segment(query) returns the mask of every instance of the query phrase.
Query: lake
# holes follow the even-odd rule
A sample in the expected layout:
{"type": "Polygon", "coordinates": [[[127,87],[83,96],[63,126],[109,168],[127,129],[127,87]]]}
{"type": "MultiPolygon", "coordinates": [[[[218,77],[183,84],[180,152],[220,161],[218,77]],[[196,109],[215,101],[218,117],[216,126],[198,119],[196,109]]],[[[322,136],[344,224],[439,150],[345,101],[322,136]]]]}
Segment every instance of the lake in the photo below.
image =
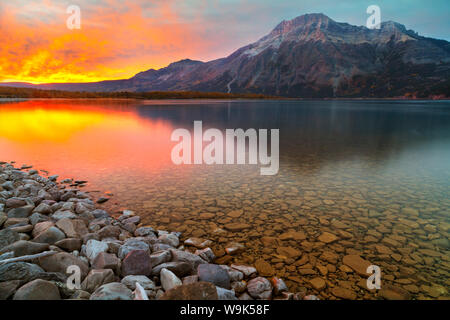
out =
{"type": "Polygon", "coordinates": [[[223,101],[53,100],[33,100],[21,101],[1,100],[0,105],[0,161],[16,161],[18,165],[29,164],[65,178],[89,181],[84,188],[96,197],[108,195],[112,198],[102,206],[114,215],[124,209],[133,210],[142,217],[145,224],[158,228],[183,232],[183,238],[198,237],[214,240],[213,248],[221,263],[227,264],[236,262],[256,265],[260,273],[282,277],[293,292],[308,288],[324,299],[333,298],[331,291],[337,288],[351,298],[373,299],[378,295],[365,286],[366,278],[352,272],[343,262],[344,257],[358,255],[380,267],[382,285],[400,288],[400,294],[420,299],[449,297],[450,283],[450,101],[223,101]],[[174,165],[171,160],[171,151],[175,144],[169,139],[176,128],[192,129],[194,120],[201,120],[204,127],[224,129],[280,129],[278,175],[263,176],[256,165],[174,165]],[[234,246],[233,241],[245,245],[245,250],[234,255],[225,255],[224,248],[234,246]],[[316,287],[315,277],[325,280],[326,288],[316,287]]]}

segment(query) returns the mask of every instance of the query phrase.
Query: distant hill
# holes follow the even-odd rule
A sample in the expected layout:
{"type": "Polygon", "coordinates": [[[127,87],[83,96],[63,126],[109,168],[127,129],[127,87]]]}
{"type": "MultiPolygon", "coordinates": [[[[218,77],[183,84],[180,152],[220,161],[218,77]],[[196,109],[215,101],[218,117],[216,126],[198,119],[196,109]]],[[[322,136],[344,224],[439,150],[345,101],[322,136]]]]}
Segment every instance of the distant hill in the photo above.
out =
{"type": "Polygon", "coordinates": [[[239,49],[228,57],[208,62],[181,60],[159,70],[152,69],[139,73],[130,79],[84,83],[44,84],[36,85],[21,83],[2,83],[7,86],[74,91],[104,92],[125,91],[135,92],[156,91],[187,91],[249,93],[306,98],[365,97],[381,98],[401,96],[415,98],[429,97],[433,96],[450,97],[450,42],[423,37],[395,22],[383,22],[379,30],[337,22],[322,14],[306,14],[288,21],[283,21],[267,35],[256,42],[239,49]]]}

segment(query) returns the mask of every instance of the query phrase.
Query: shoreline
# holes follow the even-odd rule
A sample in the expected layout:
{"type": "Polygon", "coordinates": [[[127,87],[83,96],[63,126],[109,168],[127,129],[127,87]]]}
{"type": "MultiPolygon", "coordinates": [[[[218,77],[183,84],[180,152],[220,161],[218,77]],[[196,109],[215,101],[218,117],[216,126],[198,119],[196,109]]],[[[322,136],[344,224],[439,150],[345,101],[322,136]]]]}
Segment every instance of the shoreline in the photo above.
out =
{"type": "MultiPolygon", "coordinates": [[[[218,264],[215,254],[211,248],[212,240],[191,237],[181,243],[181,233],[154,229],[141,223],[141,218],[129,210],[124,210],[117,219],[97,205],[107,201],[102,197],[94,201],[91,195],[78,189],[87,181],[75,181],[67,179],[58,182],[58,175],[42,175],[30,166],[14,167],[14,163],[0,162],[0,300],[54,300],[65,299],[88,300],[198,300],[204,298],[210,300],[317,300],[317,297],[306,292],[290,292],[282,279],[275,277],[268,279],[259,275],[255,267],[248,265],[232,265],[218,264]],[[79,279],[74,278],[70,271],[74,268],[80,272],[79,279]]],[[[239,252],[242,248],[238,245],[226,249],[229,255],[239,252]]]]}

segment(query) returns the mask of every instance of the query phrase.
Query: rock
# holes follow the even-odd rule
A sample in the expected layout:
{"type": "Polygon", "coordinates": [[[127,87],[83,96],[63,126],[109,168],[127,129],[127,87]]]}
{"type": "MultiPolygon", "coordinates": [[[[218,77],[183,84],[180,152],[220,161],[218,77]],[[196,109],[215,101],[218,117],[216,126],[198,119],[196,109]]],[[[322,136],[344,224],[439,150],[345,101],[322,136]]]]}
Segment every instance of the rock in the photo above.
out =
{"type": "Polygon", "coordinates": [[[301,257],[301,252],[298,250],[294,248],[290,247],[278,247],[277,249],[277,253],[282,256],[292,259],[297,259],[300,255],[301,257]]]}
{"type": "Polygon", "coordinates": [[[13,300],[59,300],[61,299],[59,291],[56,285],[49,281],[42,280],[40,279],[36,279],[26,284],[18,289],[14,295],[13,300]]]}
{"type": "Polygon", "coordinates": [[[65,238],[65,234],[60,230],[57,228],[52,226],[47,229],[39,234],[31,241],[35,242],[40,243],[54,244],[59,241],[65,238]]]}
{"type": "Polygon", "coordinates": [[[272,286],[270,282],[265,278],[261,277],[257,277],[249,281],[247,286],[247,290],[251,297],[255,299],[260,299],[267,300],[271,298],[272,296],[272,286]]]}
{"type": "Polygon", "coordinates": [[[42,214],[38,213],[33,213],[29,218],[30,223],[34,226],[39,223],[42,222],[49,221],[50,218],[42,214]]]}
{"type": "Polygon", "coordinates": [[[370,275],[367,273],[367,269],[371,264],[370,262],[361,258],[360,256],[356,255],[345,255],[343,259],[343,263],[348,266],[361,276],[362,276],[366,277],[370,275]]]}
{"type": "Polygon", "coordinates": [[[78,252],[81,248],[82,242],[82,240],[78,238],[68,238],[59,241],[55,243],[55,245],[64,250],[71,252],[77,250],[78,252]]]}
{"type": "Polygon", "coordinates": [[[326,286],[326,285],[325,281],[321,278],[320,277],[316,277],[309,281],[313,288],[319,291],[323,290],[326,286]]]}
{"type": "Polygon", "coordinates": [[[410,300],[411,296],[409,292],[399,287],[396,287],[385,283],[379,291],[379,295],[385,299],[388,300],[410,300]]]}
{"type": "MultiPolygon", "coordinates": [[[[17,225],[9,227],[10,230],[20,233],[27,233],[31,231],[32,231],[33,227],[32,225],[17,225]]],[[[21,238],[22,240],[24,239],[22,238],[21,238]]]]}
{"type": "Polygon", "coordinates": [[[240,295],[238,299],[244,301],[249,301],[254,300],[249,294],[245,292],[246,293],[242,293],[244,294],[240,295]]]}
{"type": "Polygon", "coordinates": [[[218,265],[212,264],[202,264],[198,266],[197,273],[200,281],[210,282],[222,288],[229,289],[231,288],[230,277],[228,273],[225,269],[218,265]]]}
{"type": "Polygon", "coordinates": [[[157,239],[160,241],[165,244],[170,245],[170,246],[175,248],[178,247],[179,243],[179,238],[173,234],[163,234],[157,239]]]}
{"type": "Polygon", "coordinates": [[[66,274],[67,270],[69,266],[75,265],[79,267],[81,272],[81,281],[85,278],[89,270],[89,264],[71,254],[65,252],[61,252],[45,257],[39,258],[39,264],[45,271],[50,272],[58,272],[66,274]]]}
{"type": "Polygon", "coordinates": [[[7,214],[8,218],[26,218],[30,216],[35,206],[27,205],[26,206],[10,209],[7,214]]]}
{"type": "Polygon", "coordinates": [[[248,278],[255,274],[256,274],[257,271],[256,268],[249,266],[233,264],[232,263],[231,268],[232,268],[241,272],[244,274],[244,277],[248,278]]]}
{"type": "Polygon", "coordinates": [[[117,239],[119,236],[121,232],[121,231],[120,227],[116,226],[106,226],[97,232],[98,236],[99,234],[100,239],[110,238],[117,239]]]}
{"type": "Polygon", "coordinates": [[[280,235],[279,238],[281,240],[287,240],[302,241],[306,239],[306,236],[304,232],[300,232],[290,231],[280,235]]]}
{"type": "Polygon", "coordinates": [[[155,290],[156,288],[154,282],[147,277],[146,276],[138,275],[131,275],[124,277],[121,281],[121,283],[125,285],[131,290],[135,290],[136,288],[136,283],[140,284],[144,290],[155,290]]]}
{"type": "Polygon", "coordinates": [[[103,285],[97,289],[95,291],[90,297],[90,300],[133,300],[133,295],[131,290],[127,288],[123,283],[114,282],[103,285]]]}
{"type": "Polygon", "coordinates": [[[192,276],[187,276],[182,279],[182,281],[183,285],[195,283],[199,281],[198,276],[196,275],[190,275],[192,276]]]}
{"type": "Polygon", "coordinates": [[[184,245],[187,246],[193,246],[199,249],[203,249],[209,247],[212,243],[212,241],[210,240],[192,237],[184,241],[184,245]]]}
{"type": "Polygon", "coordinates": [[[115,276],[112,270],[110,269],[92,269],[83,281],[81,285],[81,289],[90,293],[94,292],[96,289],[105,284],[110,283],[115,281],[115,276]]]}
{"type": "Polygon", "coordinates": [[[80,238],[85,235],[89,232],[84,221],[79,219],[71,219],[66,218],[59,220],[56,224],[57,227],[65,233],[67,237],[72,238],[80,238]]]}
{"type": "Polygon", "coordinates": [[[203,259],[204,260],[210,263],[210,262],[214,261],[216,257],[214,253],[211,248],[206,248],[204,249],[195,251],[195,255],[197,255],[203,259]]]}
{"type": "Polygon", "coordinates": [[[42,268],[37,265],[29,263],[23,262],[12,262],[14,263],[0,264],[0,282],[15,280],[21,280],[27,282],[35,279],[41,274],[46,272],[42,268]]]}
{"type": "Polygon", "coordinates": [[[5,213],[0,211],[0,227],[2,227],[4,223],[7,219],[7,217],[5,213]]]}
{"type": "Polygon", "coordinates": [[[51,221],[42,221],[44,222],[39,222],[34,225],[34,230],[33,228],[32,235],[33,237],[37,237],[38,235],[54,225],[55,224],[51,221]]]}
{"type": "Polygon", "coordinates": [[[155,276],[159,275],[162,269],[165,268],[169,270],[179,277],[182,277],[191,273],[192,269],[192,266],[188,263],[186,262],[174,261],[173,262],[169,262],[161,264],[157,266],[152,269],[152,275],[155,276]]]}
{"type": "Polygon", "coordinates": [[[216,287],[212,283],[206,282],[197,282],[190,284],[182,285],[174,288],[164,293],[160,298],[160,300],[217,300],[219,299],[216,287]]]}
{"type": "Polygon", "coordinates": [[[122,276],[135,275],[143,275],[147,276],[151,274],[152,270],[152,267],[148,251],[144,250],[134,250],[129,252],[122,262],[121,272],[122,276]]]}
{"type": "Polygon", "coordinates": [[[91,295],[90,293],[82,290],[76,290],[70,297],[71,300],[89,300],[91,295]]]}
{"type": "Polygon", "coordinates": [[[5,247],[4,247],[0,250],[0,254],[2,253],[11,251],[14,252],[14,256],[17,257],[27,255],[31,255],[39,253],[45,251],[49,249],[49,245],[47,244],[36,243],[28,241],[20,240],[19,240],[5,247]]]}
{"type": "Polygon", "coordinates": [[[160,273],[160,278],[161,284],[164,290],[167,291],[176,287],[182,285],[182,281],[172,272],[165,268],[163,268],[160,273]]]}
{"type": "Polygon", "coordinates": [[[92,261],[96,258],[99,253],[108,251],[108,244],[105,242],[99,241],[92,239],[87,242],[85,246],[85,250],[86,256],[90,261],[92,261]]]}
{"type": "Polygon", "coordinates": [[[251,225],[243,223],[229,223],[224,226],[225,228],[226,229],[233,232],[237,232],[242,231],[242,230],[251,228],[251,225]]]}
{"type": "Polygon", "coordinates": [[[272,277],[271,282],[273,287],[273,291],[275,295],[279,295],[284,292],[288,292],[288,288],[284,281],[280,278],[276,277],[272,277]]]}
{"type": "Polygon", "coordinates": [[[97,255],[91,263],[93,268],[96,269],[112,269],[117,275],[120,274],[121,261],[119,260],[115,254],[103,252],[101,252],[97,254],[97,255]]]}
{"type": "Polygon", "coordinates": [[[0,300],[6,300],[14,294],[19,287],[21,283],[21,281],[19,280],[10,280],[12,281],[0,282],[0,300]]]}
{"type": "Polygon", "coordinates": [[[191,271],[192,273],[196,273],[197,268],[200,264],[204,264],[207,263],[207,262],[198,256],[189,252],[184,251],[175,249],[171,249],[170,251],[172,255],[172,261],[181,262],[186,262],[190,264],[191,266],[191,271]]]}
{"type": "Polygon", "coordinates": [[[241,272],[226,265],[221,265],[220,267],[226,270],[230,278],[230,280],[231,282],[243,280],[244,276],[245,275],[241,272]]]}
{"type": "Polygon", "coordinates": [[[4,230],[0,230],[0,249],[13,243],[19,240],[20,238],[19,234],[17,232],[7,229],[2,229],[4,230]]]}
{"type": "Polygon", "coordinates": [[[236,298],[235,291],[233,290],[228,290],[221,287],[216,287],[217,292],[219,301],[220,300],[239,300],[236,298]]]}
{"type": "Polygon", "coordinates": [[[110,199],[105,197],[100,197],[97,201],[98,204],[102,204],[108,201],[110,199]]]}
{"type": "Polygon", "coordinates": [[[155,252],[150,255],[150,261],[152,266],[154,267],[163,263],[168,262],[171,260],[172,256],[170,251],[157,251],[159,252],[155,252]]]}
{"type": "MultiPolygon", "coordinates": [[[[7,208],[16,208],[21,207],[27,205],[26,201],[22,199],[14,198],[11,198],[7,199],[5,204],[7,208]]],[[[11,190],[15,187],[11,186],[11,190]]]]}
{"type": "Polygon", "coordinates": [[[134,250],[144,250],[148,252],[149,255],[151,253],[149,245],[145,242],[141,240],[132,238],[125,241],[125,243],[120,247],[118,252],[118,256],[120,259],[124,259],[126,255],[130,252],[134,250]]]}
{"type": "Polygon", "coordinates": [[[246,289],[247,285],[246,281],[242,281],[244,280],[240,281],[235,281],[231,283],[231,289],[235,291],[234,292],[239,294],[244,292],[246,289]]]}
{"type": "Polygon", "coordinates": [[[235,255],[244,251],[245,251],[245,246],[239,243],[234,242],[230,244],[225,248],[226,253],[229,255],[235,255]]]}
{"type": "Polygon", "coordinates": [[[276,273],[274,268],[268,263],[262,259],[258,259],[255,263],[255,266],[260,276],[272,276],[276,273]]]}
{"type": "Polygon", "coordinates": [[[54,213],[53,213],[51,217],[55,220],[68,219],[73,219],[77,218],[77,215],[72,212],[68,210],[59,210],[54,213]]]}
{"type": "Polygon", "coordinates": [[[318,239],[320,241],[329,244],[327,243],[331,243],[339,239],[338,238],[336,235],[326,232],[325,232],[321,234],[318,239]]]}
{"type": "Polygon", "coordinates": [[[137,237],[141,237],[152,236],[150,235],[155,236],[155,231],[153,228],[149,227],[140,227],[135,230],[134,235],[137,237]]]}
{"type": "Polygon", "coordinates": [[[335,287],[331,289],[331,293],[335,296],[342,299],[349,300],[356,300],[357,296],[354,292],[348,289],[343,288],[339,287],[335,287]]]}
{"type": "Polygon", "coordinates": [[[50,205],[44,203],[40,203],[33,211],[33,215],[35,213],[45,215],[51,214],[52,212],[51,206],[48,206],[50,205]]]}

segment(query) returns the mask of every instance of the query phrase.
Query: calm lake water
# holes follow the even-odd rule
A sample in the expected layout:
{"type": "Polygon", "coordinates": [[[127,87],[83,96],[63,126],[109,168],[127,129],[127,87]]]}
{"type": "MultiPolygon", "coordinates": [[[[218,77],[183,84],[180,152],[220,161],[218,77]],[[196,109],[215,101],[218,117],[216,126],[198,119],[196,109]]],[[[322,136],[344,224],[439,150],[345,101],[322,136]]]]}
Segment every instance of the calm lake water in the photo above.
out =
{"type": "Polygon", "coordinates": [[[114,195],[104,206],[113,214],[122,209],[130,209],[141,215],[146,224],[163,229],[183,232],[185,238],[192,236],[212,239],[220,263],[238,262],[256,264],[261,273],[283,277],[292,291],[309,290],[326,299],[341,297],[373,299],[381,294],[365,288],[365,278],[352,272],[343,262],[345,256],[357,254],[382,269],[382,285],[399,294],[419,299],[449,297],[450,279],[450,102],[428,101],[130,101],[98,100],[31,100],[27,101],[1,101],[0,106],[0,161],[16,161],[18,165],[29,164],[61,177],[90,181],[85,188],[97,197],[107,194],[114,195]],[[259,166],[250,165],[176,166],[171,162],[171,151],[175,143],[169,140],[175,128],[193,129],[193,120],[203,120],[203,126],[224,130],[228,128],[280,129],[280,169],[276,176],[260,176],[259,166]],[[233,242],[245,244],[246,250],[234,256],[224,256],[224,249],[233,242]],[[318,277],[326,281],[326,288],[317,288],[309,281],[318,277]]]}

